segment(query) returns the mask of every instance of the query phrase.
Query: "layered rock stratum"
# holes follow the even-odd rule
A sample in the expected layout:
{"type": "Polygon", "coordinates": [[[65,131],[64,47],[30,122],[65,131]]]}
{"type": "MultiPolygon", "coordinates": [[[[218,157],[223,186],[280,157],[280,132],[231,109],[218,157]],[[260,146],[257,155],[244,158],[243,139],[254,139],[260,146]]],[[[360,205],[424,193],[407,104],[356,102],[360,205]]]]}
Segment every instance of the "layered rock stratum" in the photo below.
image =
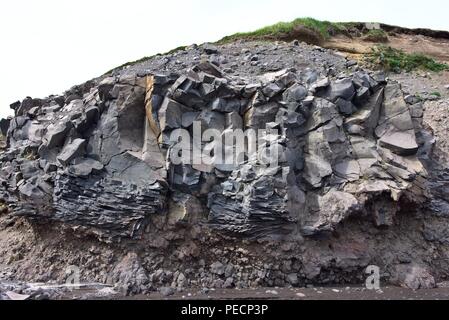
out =
{"type": "MultiPolygon", "coordinates": [[[[444,166],[433,155],[434,138],[432,130],[423,124],[424,101],[402,89],[401,83],[387,77],[384,73],[365,70],[331,50],[298,43],[236,42],[231,44],[193,46],[169,55],[160,55],[74,87],[61,95],[38,99],[28,98],[11,106],[16,116],[0,124],[7,140],[1,156],[1,198],[8,208],[8,224],[32,226],[28,247],[19,257],[2,261],[12,276],[27,280],[63,280],[67,265],[78,265],[85,279],[116,285],[127,294],[147,292],[164,287],[213,287],[296,286],[311,284],[358,284],[364,281],[366,266],[379,266],[383,281],[408,285],[416,289],[435,285],[435,279],[443,281],[448,272],[445,230],[448,208],[444,166]],[[244,157],[232,165],[173,162],[171,151],[178,141],[172,139],[173,132],[180,129],[194,135],[194,123],[199,123],[202,131],[216,128],[223,138],[236,131],[272,129],[259,137],[267,149],[279,151],[275,164],[267,166],[261,157],[244,157]],[[36,257],[37,268],[31,272],[30,262],[17,266],[27,255],[36,257]],[[62,242],[55,257],[51,241],[62,242]]],[[[234,150],[237,146],[230,144],[223,148],[234,150]]],[[[202,148],[210,143],[202,140],[202,148]]]]}

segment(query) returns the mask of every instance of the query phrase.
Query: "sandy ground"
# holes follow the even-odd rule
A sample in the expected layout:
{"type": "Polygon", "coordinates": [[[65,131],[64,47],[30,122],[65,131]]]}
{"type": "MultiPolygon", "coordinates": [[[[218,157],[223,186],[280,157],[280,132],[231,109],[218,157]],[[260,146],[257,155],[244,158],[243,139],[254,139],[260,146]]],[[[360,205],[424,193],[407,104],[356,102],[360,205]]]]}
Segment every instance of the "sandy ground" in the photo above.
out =
{"type": "Polygon", "coordinates": [[[193,300],[449,300],[449,288],[443,287],[434,289],[414,291],[398,287],[381,287],[381,290],[375,291],[360,287],[319,287],[315,288],[269,288],[247,289],[221,289],[211,290],[206,293],[201,290],[186,290],[182,292],[176,292],[173,296],[165,297],[159,293],[155,293],[148,295],[141,295],[130,297],[126,297],[119,295],[115,295],[104,297],[96,295],[95,292],[87,290],[75,290],[60,298],[65,299],[97,299],[102,300],[106,299],[123,300],[183,300],[188,301],[193,300]]]}
{"type": "MultiPolygon", "coordinates": [[[[427,55],[441,62],[449,63],[449,40],[441,39],[437,39],[420,35],[413,35],[397,34],[399,35],[389,36],[389,42],[384,45],[403,50],[408,53],[419,53],[427,55]]],[[[378,44],[371,42],[366,42],[358,38],[351,38],[341,35],[332,38],[324,44],[325,47],[334,49],[348,53],[355,57],[362,57],[363,54],[371,52],[371,48],[378,44]]]]}

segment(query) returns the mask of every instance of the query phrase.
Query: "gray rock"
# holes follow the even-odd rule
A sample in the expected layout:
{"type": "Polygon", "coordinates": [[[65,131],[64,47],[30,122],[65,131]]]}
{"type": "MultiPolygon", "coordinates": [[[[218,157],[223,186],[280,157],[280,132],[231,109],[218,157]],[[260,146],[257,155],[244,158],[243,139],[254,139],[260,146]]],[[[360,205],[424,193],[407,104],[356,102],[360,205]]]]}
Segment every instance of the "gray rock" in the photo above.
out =
{"type": "Polygon", "coordinates": [[[266,104],[252,107],[245,115],[245,126],[250,127],[256,129],[265,129],[267,123],[275,121],[276,115],[279,109],[279,105],[274,102],[266,104]]]}
{"type": "Polygon", "coordinates": [[[68,133],[72,127],[72,123],[69,121],[64,121],[58,123],[54,125],[50,125],[47,129],[47,133],[44,137],[44,141],[46,141],[46,146],[50,149],[62,146],[68,133]]]}
{"type": "Polygon", "coordinates": [[[313,84],[312,88],[315,92],[316,91],[328,88],[330,84],[329,78],[324,78],[320,80],[313,84]]]}
{"type": "Polygon", "coordinates": [[[117,180],[103,179],[99,176],[91,175],[88,179],[63,175],[55,181],[55,196],[54,200],[58,204],[55,208],[56,212],[52,218],[57,221],[66,221],[73,225],[79,225],[94,226],[98,232],[111,239],[122,238],[134,238],[144,229],[145,225],[144,221],[153,214],[165,212],[166,188],[157,182],[150,185],[139,186],[117,180]],[[80,190],[87,196],[79,198],[80,190]]]}
{"type": "Polygon", "coordinates": [[[72,165],[68,168],[68,172],[75,175],[76,176],[83,177],[87,177],[91,174],[100,172],[104,167],[102,163],[93,159],[88,158],[82,159],[84,158],[78,158],[80,159],[75,159],[74,164],[72,165]]]}
{"type": "Polygon", "coordinates": [[[66,166],[73,160],[78,157],[79,157],[83,156],[85,152],[86,140],[84,139],[75,139],[70,143],[65,146],[62,151],[58,156],[57,159],[59,163],[65,166],[66,166]]]}
{"type": "Polygon", "coordinates": [[[410,105],[416,104],[420,102],[420,99],[414,95],[408,95],[404,97],[405,102],[410,105]]]}
{"type": "Polygon", "coordinates": [[[326,100],[322,99],[315,99],[311,109],[311,115],[308,120],[306,124],[306,128],[308,132],[316,130],[319,127],[328,122],[339,117],[339,114],[337,110],[337,106],[330,102],[326,100]]]}
{"type": "Polygon", "coordinates": [[[85,111],[85,114],[86,118],[89,123],[97,120],[100,114],[100,109],[96,106],[90,106],[92,107],[88,107],[85,111]]]}
{"type": "Polygon", "coordinates": [[[187,128],[191,127],[193,123],[198,117],[200,113],[201,112],[184,112],[183,114],[182,112],[181,121],[182,127],[187,128]]]}
{"type": "Polygon", "coordinates": [[[237,112],[226,113],[226,128],[233,129],[233,130],[238,129],[243,129],[243,120],[239,113],[237,112]]]}
{"type": "Polygon", "coordinates": [[[34,201],[36,206],[46,198],[46,196],[44,192],[39,186],[36,181],[30,180],[20,185],[18,189],[21,195],[25,196],[30,199],[34,201]]]}
{"type": "Polygon", "coordinates": [[[353,60],[350,60],[346,62],[346,66],[349,68],[350,67],[356,66],[358,64],[357,61],[353,60]]]}
{"type": "Polygon", "coordinates": [[[341,98],[338,98],[336,101],[336,105],[337,105],[340,112],[341,113],[345,115],[351,115],[356,111],[356,107],[352,104],[352,102],[345,100],[341,98]]]}
{"type": "Polygon", "coordinates": [[[427,269],[421,266],[414,264],[409,265],[398,265],[396,269],[397,277],[398,284],[402,286],[413,290],[426,289],[432,289],[436,287],[436,283],[434,278],[427,269]]]}
{"type": "Polygon", "coordinates": [[[424,113],[423,103],[417,103],[412,105],[408,108],[410,109],[410,114],[412,118],[422,118],[424,113]]]}
{"type": "Polygon", "coordinates": [[[15,101],[17,102],[12,103],[10,106],[11,109],[15,111],[20,107],[21,103],[20,101],[15,101]]]}
{"type": "Polygon", "coordinates": [[[274,83],[271,83],[263,87],[262,91],[265,96],[271,98],[278,94],[282,89],[278,84],[274,83]]]}
{"type": "Polygon", "coordinates": [[[368,74],[362,71],[358,71],[354,73],[353,78],[353,82],[356,88],[359,89],[363,87],[377,91],[379,84],[375,79],[368,74]]]}
{"type": "Polygon", "coordinates": [[[287,281],[290,285],[295,286],[297,286],[299,283],[298,275],[296,273],[292,273],[287,275],[287,281]]]}
{"type": "Polygon", "coordinates": [[[353,84],[352,79],[342,79],[331,83],[329,89],[326,93],[326,97],[330,99],[328,100],[334,101],[338,98],[340,98],[344,99],[348,101],[351,101],[355,94],[355,89],[353,84]]]}
{"type": "Polygon", "coordinates": [[[225,274],[226,266],[222,264],[223,263],[217,261],[212,264],[211,263],[210,269],[212,273],[220,276],[225,274]]]}
{"type": "Polygon", "coordinates": [[[180,273],[177,278],[176,281],[178,288],[180,288],[184,287],[187,281],[187,280],[184,274],[182,273],[180,273]]]}
{"type": "Polygon", "coordinates": [[[158,180],[163,178],[158,171],[154,169],[148,164],[138,157],[138,154],[129,151],[118,154],[112,157],[110,161],[105,165],[105,169],[107,170],[109,177],[132,185],[139,186],[152,185],[158,180]]]}
{"type": "Polygon", "coordinates": [[[335,165],[335,169],[334,170],[335,174],[344,178],[350,181],[357,181],[360,177],[361,172],[359,163],[357,161],[353,160],[348,160],[350,161],[343,161],[335,165]]]}
{"type": "Polygon", "coordinates": [[[223,288],[225,288],[229,289],[234,287],[234,279],[231,277],[230,277],[226,279],[223,285],[223,288]]]}
{"type": "Polygon", "coordinates": [[[20,166],[20,170],[24,179],[28,179],[34,176],[38,173],[39,170],[38,161],[28,161],[30,162],[26,162],[21,165],[20,166]]]}
{"type": "Polygon", "coordinates": [[[246,98],[251,98],[257,91],[261,86],[260,84],[252,83],[247,85],[246,85],[243,90],[243,96],[246,98]]]}
{"type": "Polygon", "coordinates": [[[385,199],[379,199],[373,204],[372,208],[372,212],[374,220],[375,225],[378,227],[390,227],[393,225],[394,221],[394,217],[396,214],[398,209],[396,207],[392,207],[390,202],[385,199]]]}
{"type": "Polygon", "coordinates": [[[368,100],[370,96],[370,92],[369,88],[365,87],[362,87],[358,89],[354,98],[354,103],[359,106],[361,106],[368,100]]]}
{"type": "Polygon", "coordinates": [[[39,99],[35,99],[28,97],[25,99],[24,99],[20,105],[16,110],[16,116],[20,116],[28,114],[28,112],[32,109],[36,107],[41,107],[42,103],[43,102],[39,99]]]}
{"type": "Polygon", "coordinates": [[[173,100],[166,97],[163,102],[159,111],[159,120],[161,131],[168,129],[174,129],[181,128],[182,124],[182,117],[184,113],[192,111],[192,110],[173,100]]]}
{"type": "Polygon", "coordinates": [[[3,117],[0,121],[0,131],[3,136],[6,137],[7,133],[8,132],[11,119],[3,119],[3,117]]]}
{"type": "Polygon", "coordinates": [[[175,294],[175,289],[171,287],[163,287],[159,289],[159,291],[162,295],[166,297],[171,296],[175,294]]]}
{"type": "Polygon", "coordinates": [[[206,43],[202,45],[202,47],[205,53],[208,54],[217,54],[219,52],[217,47],[211,44],[207,43],[206,43]]]}
{"type": "Polygon", "coordinates": [[[288,103],[291,102],[298,102],[302,101],[306,97],[308,93],[305,87],[302,86],[296,83],[283,92],[283,101],[288,103]]]}
{"type": "Polygon", "coordinates": [[[379,141],[381,146],[387,148],[400,155],[406,156],[415,155],[417,152],[419,147],[416,141],[414,130],[410,130],[405,132],[389,132],[385,134],[381,137],[379,141]]]}
{"type": "Polygon", "coordinates": [[[225,117],[222,113],[213,111],[209,111],[205,110],[198,116],[198,121],[201,121],[202,130],[211,129],[215,129],[220,131],[224,131],[226,120],[225,122],[225,117]]]}
{"type": "Polygon", "coordinates": [[[359,126],[360,130],[358,134],[361,135],[371,136],[376,128],[378,124],[382,105],[384,98],[384,90],[380,89],[374,94],[370,98],[366,103],[364,107],[360,108],[359,111],[354,114],[350,117],[345,119],[345,123],[347,127],[352,126],[359,126]]]}
{"type": "Polygon", "coordinates": [[[74,94],[70,94],[65,100],[65,104],[67,105],[73,101],[76,100],[81,100],[82,98],[79,94],[75,93],[74,94]]]}
{"type": "Polygon", "coordinates": [[[57,167],[56,165],[51,163],[47,163],[44,168],[44,172],[47,173],[53,172],[57,171],[57,167]]]}
{"type": "Polygon", "coordinates": [[[211,109],[214,111],[219,111],[225,113],[235,112],[239,112],[241,107],[241,102],[238,100],[227,100],[219,98],[218,98],[213,101],[211,105],[211,109]]]}
{"type": "Polygon", "coordinates": [[[305,167],[304,178],[311,186],[316,187],[320,187],[322,184],[322,180],[326,177],[330,176],[333,172],[330,164],[324,159],[317,156],[307,156],[305,159],[305,167]]]}
{"type": "MultiPolygon", "coordinates": [[[[200,63],[193,68],[193,70],[200,71],[202,71],[206,73],[215,77],[220,78],[223,76],[222,71],[216,66],[208,61],[205,61],[200,63]]],[[[212,81],[207,81],[207,80],[204,82],[208,83],[212,83],[212,81]]]]}
{"type": "Polygon", "coordinates": [[[312,212],[318,212],[317,219],[312,226],[304,228],[309,230],[306,235],[312,235],[317,233],[333,231],[336,226],[352,214],[361,209],[358,201],[352,194],[336,191],[331,191],[325,195],[317,197],[316,205],[308,209],[312,212]]]}
{"type": "Polygon", "coordinates": [[[403,98],[403,95],[399,84],[392,83],[387,85],[385,88],[385,98],[383,106],[380,113],[379,122],[375,132],[378,137],[382,137],[386,133],[390,134],[396,132],[401,132],[414,131],[414,126],[409,109],[403,98]]]}
{"type": "Polygon", "coordinates": [[[227,266],[226,264],[225,275],[228,279],[229,278],[233,276],[235,269],[233,265],[232,264],[228,264],[227,266]]]}

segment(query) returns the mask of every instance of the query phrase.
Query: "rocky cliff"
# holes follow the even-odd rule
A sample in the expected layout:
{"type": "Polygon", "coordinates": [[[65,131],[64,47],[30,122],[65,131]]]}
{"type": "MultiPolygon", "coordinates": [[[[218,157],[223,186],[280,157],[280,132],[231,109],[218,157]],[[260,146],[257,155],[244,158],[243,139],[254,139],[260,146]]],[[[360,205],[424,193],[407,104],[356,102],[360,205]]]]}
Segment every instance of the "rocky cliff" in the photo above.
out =
{"type": "MultiPolygon", "coordinates": [[[[208,45],[192,46],[175,53],[158,56],[72,88],[62,95],[39,99],[28,98],[12,105],[16,116],[2,124],[6,145],[1,155],[1,197],[9,209],[10,219],[24,219],[40,234],[44,225],[52,229],[71,230],[71,235],[59,235],[58,241],[74,236],[72,245],[90,240],[98,253],[113,250],[114,257],[109,264],[103,260],[97,266],[84,265],[83,274],[96,280],[118,284],[128,293],[145,292],[161,286],[183,287],[188,286],[242,287],[266,285],[300,285],[310,283],[357,283],[363,280],[365,266],[378,264],[386,281],[403,283],[402,274],[410,275],[414,287],[433,285],[433,276],[441,280],[449,269],[444,265],[436,268],[433,259],[445,256],[445,248],[433,248],[434,241],[423,235],[423,224],[435,225],[435,206],[444,211],[445,195],[436,200],[432,190],[435,179],[427,172],[438,164],[432,160],[432,132],[423,127],[423,103],[381,72],[366,71],[332,51],[297,43],[250,43],[238,42],[219,46],[208,45]],[[222,138],[239,130],[259,130],[258,144],[264,146],[256,157],[244,156],[231,163],[192,163],[189,158],[174,162],[172,150],[179,141],[173,140],[173,133],[181,129],[194,136],[195,123],[201,124],[200,135],[208,129],[216,129],[222,138]],[[265,165],[274,150],[277,156],[273,165],[265,165]]],[[[61,279],[63,264],[48,277],[61,279]]],[[[236,144],[224,144],[224,150],[236,151],[236,144]]],[[[211,145],[208,140],[199,142],[201,149],[211,145]]],[[[18,277],[25,273],[18,268],[18,277]]]]}

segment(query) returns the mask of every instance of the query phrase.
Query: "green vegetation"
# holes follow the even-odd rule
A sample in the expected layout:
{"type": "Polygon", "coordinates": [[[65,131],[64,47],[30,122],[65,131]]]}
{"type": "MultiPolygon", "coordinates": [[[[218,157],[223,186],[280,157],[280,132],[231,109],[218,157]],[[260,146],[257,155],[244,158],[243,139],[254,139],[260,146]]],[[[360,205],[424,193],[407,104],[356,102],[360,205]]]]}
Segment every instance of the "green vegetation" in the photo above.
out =
{"type": "Polygon", "coordinates": [[[408,54],[400,50],[385,46],[378,46],[373,48],[371,53],[367,55],[368,62],[378,65],[389,71],[398,72],[404,70],[409,72],[410,71],[418,69],[440,72],[440,71],[449,70],[449,65],[437,62],[433,59],[421,54],[408,54]]]}
{"type": "Polygon", "coordinates": [[[441,98],[442,96],[440,92],[434,91],[436,92],[432,92],[431,95],[441,98]]]}
{"type": "Polygon", "coordinates": [[[376,30],[371,30],[366,33],[364,37],[364,40],[367,41],[384,43],[388,42],[388,36],[386,32],[384,30],[380,29],[374,29],[376,30]]]}
{"type": "Polygon", "coordinates": [[[250,32],[238,33],[225,37],[218,42],[220,43],[231,42],[240,39],[262,39],[270,37],[276,37],[284,35],[294,30],[295,27],[300,26],[306,27],[319,33],[326,39],[330,37],[330,31],[340,32],[346,30],[346,24],[342,23],[335,23],[327,21],[322,21],[311,18],[299,18],[289,22],[280,22],[273,25],[267,26],[257,30],[250,32]]]}
{"type": "Polygon", "coordinates": [[[371,30],[366,33],[367,36],[378,37],[387,36],[387,34],[384,30],[380,29],[373,29],[375,30],[371,30]]]}

